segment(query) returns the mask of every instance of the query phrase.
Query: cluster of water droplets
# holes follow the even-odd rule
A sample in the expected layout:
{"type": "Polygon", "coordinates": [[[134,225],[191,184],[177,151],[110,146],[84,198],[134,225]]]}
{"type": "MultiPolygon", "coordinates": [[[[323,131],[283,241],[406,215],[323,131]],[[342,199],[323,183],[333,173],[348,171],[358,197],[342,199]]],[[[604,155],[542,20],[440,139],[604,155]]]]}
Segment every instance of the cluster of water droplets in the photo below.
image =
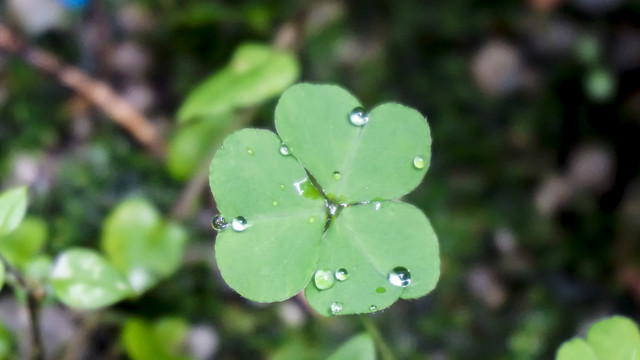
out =
{"type": "Polygon", "coordinates": [[[233,219],[229,225],[228,221],[220,214],[216,214],[212,221],[212,227],[216,232],[221,232],[227,229],[230,225],[233,230],[237,232],[242,232],[248,227],[248,223],[246,219],[242,216],[238,216],[233,219]]]}
{"type": "Polygon", "coordinates": [[[314,282],[317,289],[321,290],[325,290],[330,288],[334,286],[336,280],[341,282],[347,280],[349,276],[349,274],[347,270],[343,268],[340,268],[334,271],[321,269],[316,271],[314,277],[314,282]]]}

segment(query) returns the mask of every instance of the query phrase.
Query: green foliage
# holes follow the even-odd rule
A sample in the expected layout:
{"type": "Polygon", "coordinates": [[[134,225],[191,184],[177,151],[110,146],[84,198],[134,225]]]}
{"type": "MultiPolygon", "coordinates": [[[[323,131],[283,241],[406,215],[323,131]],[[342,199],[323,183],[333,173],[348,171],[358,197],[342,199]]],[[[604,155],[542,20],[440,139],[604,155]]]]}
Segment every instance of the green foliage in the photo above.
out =
{"type": "Polygon", "coordinates": [[[430,135],[425,119],[414,110],[397,104],[381,104],[368,114],[367,122],[354,125],[350,120],[350,113],[361,106],[351,94],[337,86],[298,84],[287,90],[282,96],[275,110],[276,123],[281,139],[271,132],[252,129],[241,130],[229,136],[215,155],[211,166],[210,185],[222,216],[228,219],[230,229],[219,233],[216,244],[216,258],[224,280],[240,294],[252,300],[266,302],[283,300],[292,296],[304,288],[309,303],[322,315],[364,313],[386,308],[399,298],[417,298],[433,290],[439,275],[439,259],[437,238],[424,214],[415,207],[395,200],[417,186],[425,174],[430,158],[430,135]],[[321,275],[322,283],[311,281],[314,273],[321,275]],[[305,168],[320,187],[315,187],[305,168]],[[339,276],[334,274],[341,269],[346,270],[339,276]]]}
{"type": "Polygon", "coordinates": [[[0,196],[0,237],[7,235],[18,227],[22,220],[25,214],[27,205],[27,187],[17,187],[3,192],[0,196]]]}
{"type": "Polygon", "coordinates": [[[600,321],[594,324],[589,330],[587,334],[586,341],[578,338],[567,341],[560,347],[557,353],[556,359],[561,360],[628,360],[635,359],[640,353],[640,332],[636,324],[630,319],[620,316],[615,316],[600,321]]]}
{"type": "Polygon", "coordinates": [[[110,305],[132,295],[133,291],[126,278],[111,265],[103,256],[92,250],[76,248],[72,248],[65,251],[57,257],[51,275],[51,280],[55,293],[62,302],[71,307],[89,309],[99,308],[110,305]]]}
{"type": "Polygon", "coordinates": [[[46,222],[40,218],[28,216],[22,222],[13,232],[0,240],[0,253],[14,266],[20,269],[24,269],[32,260],[33,258],[41,252],[48,236],[48,231],[46,222]]]}
{"type": "Polygon", "coordinates": [[[351,338],[330,356],[326,360],[375,360],[375,348],[373,340],[370,335],[366,333],[362,333],[351,338]]]}
{"type": "Polygon", "coordinates": [[[127,321],[123,328],[121,338],[127,353],[131,359],[136,360],[156,359],[159,360],[170,360],[189,359],[186,357],[179,355],[180,348],[187,334],[188,326],[184,320],[179,318],[165,318],[161,319],[153,325],[141,319],[133,318],[127,321]]]}
{"type": "Polygon", "coordinates": [[[178,113],[178,119],[179,123],[195,121],[202,117],[210,117],[225,114],[239,108],[258,104],[269,98],[278,94],[288,87],[298,77],[299,69],[296,59],[289,52],[282,50],[278,50],[266,45],[248,43],[240,45],[233,55],[228,66],[218,71],[193,90],[188,96],[178,113]]]}
{"type": "Polygon", "coordinates": [[[4,285],[5,279],[5,266],[3,262],[0,262],[0,291],[4,285]]]}
{"type": "Polygon", "coordinates": [[[14,353],[14,340],[12,335],[10,331],[0,322],[0,359],[10,359],[17,358],[14,353]]]}

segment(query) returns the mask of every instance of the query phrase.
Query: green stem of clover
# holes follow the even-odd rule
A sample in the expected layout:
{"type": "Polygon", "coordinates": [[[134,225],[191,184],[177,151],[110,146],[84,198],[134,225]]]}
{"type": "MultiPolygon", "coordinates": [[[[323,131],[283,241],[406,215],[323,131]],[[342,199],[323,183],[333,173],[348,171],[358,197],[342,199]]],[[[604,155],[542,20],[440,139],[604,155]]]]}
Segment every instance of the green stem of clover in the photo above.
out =
{"type": "Polygon", "coordinates": [[[396,360],[396,358],[391,350],[390,346],[389,346],[371,318],[367,314],[363,314],[359,316],[359,317],[365,329],[372,337],[381,356],[382,360],[396,360]]]}
{"type": "Polygon", "coordinates": [[[40,326],[39,311],[41,302],[43,295],[43,289],[41,285],[37,284],[29,284],[25,278],[19,270],[12,266],[4,256],[0,253],[0,260],[3,264],[7,272],[14,280],[14,286],[21,288],[27,295],[27,310],[30,322],[31,342],[31,360],[40,360],[44,358],[41,334],[39,330],[40,326]]]}

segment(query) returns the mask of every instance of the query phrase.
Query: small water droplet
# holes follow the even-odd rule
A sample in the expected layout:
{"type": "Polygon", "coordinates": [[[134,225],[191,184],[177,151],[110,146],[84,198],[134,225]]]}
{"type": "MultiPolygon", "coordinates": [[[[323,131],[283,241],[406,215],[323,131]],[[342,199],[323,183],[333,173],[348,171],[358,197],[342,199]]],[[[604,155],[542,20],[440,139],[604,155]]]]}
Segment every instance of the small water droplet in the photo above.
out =
{"type": "Polygon", "coordinates": [[[220,150],[225,150],[225,146],[223,145],[221,145],[220,150]]]}
{"type": "Polygon", "coordinates": [[[280,184],[279,186],[282,191],[286,190],[285,189],[285,185],[284,184],[280,184]]]}
{"type": "Polygon", "coordinates": [[[342,178],[342,174],[338,171],[335,171],[332,176],[333,176],[334,180],[338,181],[342,178]]]}
{"type": "Polygon", "coordinates": [[[254,149],[250,147],[247,147],[247,153],[251,156],[253,156],[255,153],[254,149]]]}
{"type": "Polygon", "coordinates": [[[426,166],[426,162],[424,158],[420,156],[416,156],[413,160],[413,164],[416,169],[422,169],[426,166]]]}
{"type": "Polygon", "coordinates": [[[374,203],[375,209],[376,211],[380,210],[381,207],[381,203],[380,202],[376,202],[374,203]]]}
{"type": "Polygon", "coordinates": [[[278,206],[279,202],[278,204],[278,201],[274,201],[276,200],[272,201],[272,206],[274,207],[278,206]]]}
{"type": "Polygon", "coordinates": [[[231,225],[233,230],[237,231],[238,232],[244,231],[248,226],[247,220],[243,217],[241,216],[237,216],[239,217],[234,218],[231,225]]]}
{"type": "Polygon", "coordinates": [[[337,269],[335,273],[335,278],[340,281],[345,281],[348,277],[349,275],[347,270],[343,268],[339,268],[341,269],[337,269]]]}
{"type": "Polygon", "coordinates": [[[376,293],[377,293],[381,294],[386,292],[386,289],[383,287],[380,287],[376,288],[376,293]]]}
{"type": "Polygon", "coordinates": [[[225,230],[228,226],[228,223],[221,214],[216,214],[213,219],[212,222],[212,228],[217,231],[221,231],[225,230]]]}
{"type": "Polygon", "coordinates": [[[330,288],[334,285],[334,281],[333,272],[328,270],[317,270],[314,276],[314,282],[316,286],[319,290],[325,290],[330,288]]]}
{"type": "Polygon", "coordinates": [[[330,203],[327,205],[329,212],[329,214],[332,216],[336,214],[337,212],[338,206],[336,204],[330,203]]]}
{"type": "Polygon", "coordinates": [[[409,270],[404,267],[396,267],[388,274],[388,279],[391,284],[395,286],[401,287],[405,287],[409,285],[411,281],[411,276],[409,270]]]}
{"type": "Polygon", "coordinates": [[[372,312],[377,310],[377,306],[375,305],[370,305],[369,310],[372,311],[372,312]]]}
{"type": "Polygon", "coordinates": [[[368,123],[369,119],[369,116],[365,109],[361,107],[357,107],[351,111],[348,118],[350,123],[353,125],[358,126],[363,126],[368,123]]]}
{"type": "Polygon", "coordinates": [[[315,222],[315,218],[316,217],[312,216],[308,219],[308,223],[311,224],[315,222]]]}
{"type": "Polygon", "coordinates": [[[290,154],[290,150],[289,149],[286,145],[282,144],[279,150],[281,154],[281,155],[286,156],[290,154]]]}
{"type": "Polygon", "coordinates": [[[331,315],[338,315],[343,309],[343,307],[341,303],[339,302],[333,302],[331,305],[329,310],[330,310],[331,315]]]}

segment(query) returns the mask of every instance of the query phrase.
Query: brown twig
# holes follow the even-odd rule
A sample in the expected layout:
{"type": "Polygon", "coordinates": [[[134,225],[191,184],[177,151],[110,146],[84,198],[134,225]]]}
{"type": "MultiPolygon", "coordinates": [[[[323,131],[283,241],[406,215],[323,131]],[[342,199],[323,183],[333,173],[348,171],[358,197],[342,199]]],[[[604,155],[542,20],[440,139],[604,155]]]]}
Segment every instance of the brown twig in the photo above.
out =
{"type": "Polygon", "coordinates": [[[8,274],[9,274],[15,279],[16,285],[23,289],[27,295],[27,310],[30,324],[31,342],[31,360],[40,360],[44,359],[43,343],[40,332],[40,322],[39,317],[41,301],[44,295],[44,291],[40,285],[30,285],[26,280],[19,270],[12,266],[2,254],[0,254],[0,260],[3,264],[8,274]]]}
{"type": "Polygon", "coordinates": [[[148,119],[114,91],[110,86],[103,82],[92,78],[80,69],[63,63],[57,57],[46,51],[35,47],[26,45],[12,30],[0,23],[0,50],[20,57],[33,66],[56,77],[61,83],[79,93],[105,112],[112,120],[127,130],[144,146],[153,154],[160,157],[164,156],[166,146],[164,140],[158,130],[148,119]]]}

